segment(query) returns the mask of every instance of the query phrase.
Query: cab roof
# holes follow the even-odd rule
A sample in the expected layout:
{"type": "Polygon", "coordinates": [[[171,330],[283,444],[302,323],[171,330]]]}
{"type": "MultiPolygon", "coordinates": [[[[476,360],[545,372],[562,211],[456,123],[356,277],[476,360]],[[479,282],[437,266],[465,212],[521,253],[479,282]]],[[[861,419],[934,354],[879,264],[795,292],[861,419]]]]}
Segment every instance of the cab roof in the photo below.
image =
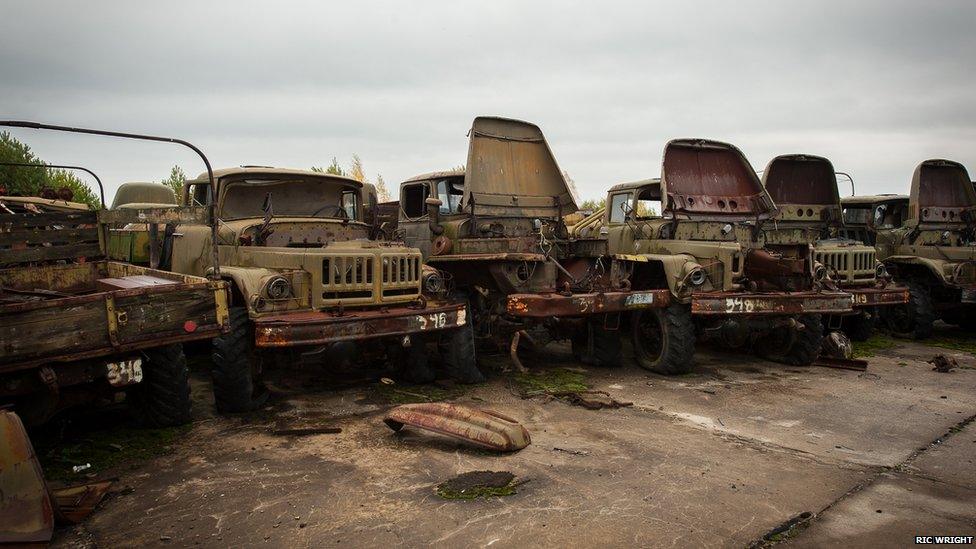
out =
{"type": "MultiPolygon", "coordinates": [[[[244,166],[240,167],[221,168],[213,171],[214,180],[241,175],[265,175],[288,176],[312,177],[332,179],[342,183],[358,187],[362,187],[362,182],[349,177],[309,170],[270,167],[266,166],[244,166]]],[[[192,183],[207,182],[207,173],[203,171],[192,183]]]]}
{"type": "Polygon", "coordinates": [[[465,170],[459,169],[452,169],[454,170],[435,171],[413,176],[403,181],[403,183],[407,183],[432,180],[437,179],[442,179],[452,177],[464,177],[465,173],[465,170]]]}
{"type": "Polygon", "coordinates": [[[900,200],[907,201],[910,197],[907,195],[892,193],[888,194],[860,195],[840,198],[843,206],[869,206],[878,203],[896,201],[900,200]]]}
{"type": "Polygon", "coordinates": [[[644,188],[650,186],[655,186],[660,187],[660,178],[650,178],[636,181],[620,183],[611,187],[608,191],[608,193],[615,193],[623,191],[629,191],[644,188]]]}

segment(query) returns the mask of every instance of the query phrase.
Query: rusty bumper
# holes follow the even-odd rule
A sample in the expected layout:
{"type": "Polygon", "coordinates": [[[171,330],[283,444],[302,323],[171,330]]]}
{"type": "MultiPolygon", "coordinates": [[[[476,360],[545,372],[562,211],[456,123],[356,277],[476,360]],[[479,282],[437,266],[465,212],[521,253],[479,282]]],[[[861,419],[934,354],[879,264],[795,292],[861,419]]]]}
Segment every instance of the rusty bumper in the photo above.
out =
{"type": "Polygon", "coordinates": [[[549,317],[569,317],[618,312],[639,309],[665,307],[670,303],[670,293],[668,289],[658,290],[577,294],[567,296],[553,293],[545,294],[513,294],[507,298],[507,311],[511,316],[540,318],[549,317]]]}
{"type": "Polygon", "coordinates": [[[894,286],[886,288],[847,288],[843,289],[853,295],[853,304],[854,308],[862,308],[882,306],[904,304],[909,302],[909,292],[907,288],[894,286]]]}
{"type": "Polygon", "coordinates": [[[423,309],[407,307],[346,311],[340,316],[331,313],[314,311],[277,315],[255,319],[255,342],[257,347],[272,348],[319,345],[343,341],[415,334],[450,329],[465,325],[467,321],[465,303],[429,304],[423,309]]]}
{"type": "Polygon", "coordinates": [[[852,312],[853,299],[851,293],[841,292],[820,292],[758,293],[718,292],[693,294],[691,303],[693,315],[789,315],[809,313],[820,314],[840,314],[852,312]]]}

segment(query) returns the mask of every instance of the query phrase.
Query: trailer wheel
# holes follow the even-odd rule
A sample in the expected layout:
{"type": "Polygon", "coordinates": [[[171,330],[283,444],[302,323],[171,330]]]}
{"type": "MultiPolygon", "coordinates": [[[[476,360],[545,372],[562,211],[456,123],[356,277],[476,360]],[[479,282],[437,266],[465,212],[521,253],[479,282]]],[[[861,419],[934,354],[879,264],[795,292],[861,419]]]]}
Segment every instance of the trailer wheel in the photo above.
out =
{"type": "Polygon", "coordinates": [[[146,360],[143,364],[143,380],[127,392],[133,412],[140,423],[148,427],[167,427],[185,424],[191,420],[191,407],[189,373],[182,344],[173,344],[143,351],[146,360]]]}
{"type": "Polygon", "coordinates": [[[862,342],[870,338],[875,328],[877,316],[877,310],[867,312],[862,311],[855,315],[843,317],[841,324],[841,329],[851,340],[862,342]]]}
{"type": "Polygon", "coordinates": [[[885,307],[886,319],[887,326],[896,337],[915,339],[924,339],[930,336],[933,330],[933,323],[936,317],[930,293],[927,287],[919,281],[909,281],[907,285],[910,295],[909,304],[885,307]]]}
{"type": "Polygon", "coordinates": [[[799,315],[797,320],[804,325],[804,329],[798,331],[788,327],[776,329],[770,338],[766,338],[758,342],[758,353],[767,359],[786,364],[797,366],[810,366],[819,356],[825,335],[821,316],[816,314],[799,315]]]}
{"type": "Polygon", "coordinates": [[[474,335],[472,324],[472,318],[469,313],[464,325],[441,335],[439,349],[445,371],[452,379],[465,384],[481,383],[486,380],[477,365],[474,335]]]}
{"type": "Polygon", "coordinates": [[[255,351],[253,329],[246,308],[236,307],[229,310],[230,332],[213,339],[213,349],[212,356],[213,366],[212,373],[213,389],[217,410],[222,413],[231,413],[251,411],[265,404],[270,394],[257,377],[259,370],[259,359],[255,351]]]}
{"type": "Polygon", "coordinates": [[[636,361],[640,367],[666,375],[686,374],[692,370],[695,345],[695,330],[690,309],[683,304],[673,304],[668,307],[636,311],[631,318],[632,340],[636,361]]]}

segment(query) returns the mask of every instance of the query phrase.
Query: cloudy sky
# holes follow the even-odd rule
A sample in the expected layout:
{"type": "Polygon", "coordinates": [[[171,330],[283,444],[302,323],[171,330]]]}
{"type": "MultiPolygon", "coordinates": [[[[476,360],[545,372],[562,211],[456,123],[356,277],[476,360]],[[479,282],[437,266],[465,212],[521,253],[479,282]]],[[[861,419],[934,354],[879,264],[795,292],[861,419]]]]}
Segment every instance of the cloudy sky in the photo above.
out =
{"type": "MultiPolygon", "coordinates": [[[[391,185],[413,174],[463,164],[467,148],[465,134],[474,115],[487,114],[521,118],[541,125],[562,167],[572,175],[582,198],[599,197],[611,183],[659,175],[662,145],[673,137],[708,137],[737,143],[759,170],[777,153],[806,152],[830,157],[837,169],[854,174],[860,192],[904,192],[917,161],[935,156],[959,160],[976,172],[976,1],[649,2],[405,1],[293,2],[63,2],[5,0],[0,21],[0,117],[182,137],[202,147],[216,167],[256,164],[303,168],[361,155],[369,177],[379,174],[391,185]]],[[[195,156],[174,146],[13,130],[49,163],[80,163],[100,173],[111,193],[121,181],[162,179],[176,163],[193,175],[203,170],[195,156]]]]}

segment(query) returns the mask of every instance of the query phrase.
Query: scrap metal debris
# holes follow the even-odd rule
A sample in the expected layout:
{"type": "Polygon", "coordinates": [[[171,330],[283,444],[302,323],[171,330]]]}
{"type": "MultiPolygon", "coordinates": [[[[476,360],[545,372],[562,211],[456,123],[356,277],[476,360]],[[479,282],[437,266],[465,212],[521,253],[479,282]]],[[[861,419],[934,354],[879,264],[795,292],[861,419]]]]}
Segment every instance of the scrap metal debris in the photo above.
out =
{"type": "Polygon", "coordinates": [[[46,543],[51,539],[55,522],[75,523],[87,517],[102,500],[113,483],[112,481],[103,481],[55,490],[51,490],[45,482],[42,469],[22,422],[17,414],[9,410],[0,410],[0,518],[0,544],[25,544],[46,543]]]}
{"type": "Polygon", "coordinates": [[[577,405],[592,410],[607,408],[613,409],[632,406],[634,402],[629,402],[619,401],[613,398],[606,391],[588,390],[590,391],[571,392],[558,395],[564,397],[572,404],[577,405]]]}
{"type": "Polygon", "coordinates": [[[811,365],[816,366],[859,371],[865,371],[867,368],[867,361],[862,359],[834,358],[822,355],[811,365]]]}
{"type": "Polygon", "coordinates": [[[480,410],[456,404],[444,403],[421,403],[400,405],[390,410],[383,422],[398,433],[406,424],[467,442],[483,448],[505,452],[520,450],[531,442],[529,434],[525,428],[515,420],[492,410],[480,410]]]}
{"type": "Polygon", "coordinates": [[[932,370],[942,373],[946,373],[950,372],[954,369],[959,367],[959,366],[956,360],[943,354],[940,354],[935,356],[926,363],[933,364],[932,370]]]}
{"type": "Polygon", "coordinates": [[[853,346],[849,338],[843,332],[837,331],[832,331],[824,339],[821,350],[821,356],[829,358],[850,359],[853,357],[853,346]]]}
{"type": "Polygon", "coordinates": [[[480,498],[507,496],[516,493],[515,487],[525,482],[517,482],[513,473],[506,471],[473,471],[460,474],[436,486],[436,494],[445,499],[454,499],[469,500],[480,498]]]}

